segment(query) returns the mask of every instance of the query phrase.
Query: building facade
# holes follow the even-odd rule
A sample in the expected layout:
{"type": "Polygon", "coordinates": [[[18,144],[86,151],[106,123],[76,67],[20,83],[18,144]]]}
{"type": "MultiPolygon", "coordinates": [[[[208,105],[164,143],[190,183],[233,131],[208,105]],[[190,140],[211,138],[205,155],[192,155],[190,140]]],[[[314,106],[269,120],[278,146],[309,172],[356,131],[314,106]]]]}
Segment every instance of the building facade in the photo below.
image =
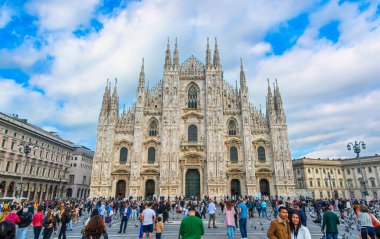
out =
{"type": "Polygon", "coordinates": [[[90,184],[92,167],[94,152],[88,148],[81,146],[74,146],[75,149],[73,153],[73,156],[70,161],[70,168],[68,173],[69,175],[66,196],[67,198],[71,198],[84,199],[88,197],[90,192],[90,184]]]}
{"type": "Polygon", "coordinates": [[[10,116],[0,113],[0,197],[23,197],[34,200],[40,200],[51,199],[59,197],[66,193],[68,163],[71,157],[74,149],[72,143],[59,137],[54,133],[46,131],[29,123],[23,119],[19,119],[17,115],[10,116]]]}
{"type": "Polygon", "coordinates": [[[376,155],[375,156],[361,157],[359,163],[359,158],[341,159],[333,159],[329,160],[325,159],[316,159],[304,158],[293,160],[294,175],[296,186],[296,195],[304,195],[315,198],[331,198],[331,197],[348,199],[352,198],[361,199],[366,191],[369,198],[377,199],[380,192],[380,156],[376,155]]]}
{"type": "Polygon", "coordinates": [[[213,57],[207,40],[205,65],[192,55],[183,64],[179,64],[179,52],[177,42],[172,56],[169,43],[166,50],[163,79],[151,88],[146,89],[145,82],[144,63],[142,64],[136,97],[136,101],[129,109],[125,109],[119,114],[119,100],[116,82],[111,95],[111,85],[107,83],[103,98],[102,108],[99,117],[96,146],[91,184],[91,196],[143,196],[141,197],[183,195],[187,197],[207,195],[215,196],[226,195],[294,195],[294,179],[288,139],[286,118],[278,85],[272,91],[268,83],[266,115],[249,102],[247,83],[244,70],[241,63],[239,89],[228,84],[223,77],[223,73],[216,40],[213,57]]]}

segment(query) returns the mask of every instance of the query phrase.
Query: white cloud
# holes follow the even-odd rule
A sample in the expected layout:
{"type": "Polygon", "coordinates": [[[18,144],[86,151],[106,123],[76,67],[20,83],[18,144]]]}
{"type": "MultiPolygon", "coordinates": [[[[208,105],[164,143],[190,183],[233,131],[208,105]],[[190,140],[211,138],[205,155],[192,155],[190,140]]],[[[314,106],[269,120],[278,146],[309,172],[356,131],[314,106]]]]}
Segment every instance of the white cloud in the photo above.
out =
{"type": "Polygon", "coordinates": [[[75,29],[79,24],[86,23],[93,13],[95,7],[99,2],[96,0],[83,0],[79,1],[75,0],[67,0],[63,1],[59,0],[52,0],[48,1],[42,0],[32,0],[26,4],[26,10],[30,13],[39,17],[40,24],[43,29],[54,30],[62,30],[66,29],[71,30],[75,29]]]}
{"type": "MultiPolygon", "coordinates": [[[[29,83],[43,90],[44,95],[6,80],[7,87],[16,89],[11,96],[0,98],[1,109],[16,109],[46,127],[54,127],[61,130],[62,135],[75,142],[93,144],[101,99],[106,79],[119,78],[120,103],[131,104],[134,100],[142,56],[145,57],[146,77],[151,86],[161,78],[167,37],[170,36],[172,51],[174,37],[178,37],[181,62],[192,53],[203,62],[205,57],[206,38],[217,36],[226,79],[233,84],[239,77],[239,57],[243,58],[250,89],[250,96],[256,105],[265,103],[266,79],[278,78],[287,113],[291,143],[294,152],[314,151],[307,154],[317,157],[347,156],[349,152],[344,152],[347,139],[359,137],[368,141],[377,142],[378,132],[370,129],[379,122],[379,115],[373,108],[379,100],[378,64],[376,60],[380,52],[380,31],[374,27],[379,22],[373,21],[369,22],[368,18],[374,11],[372,5],[366,12],[358,13],[355,4],[336,5],[335,1],[320,8],[311,15],[310,25],[294,47],[281,56],[267,56],[272,50],[271,45],[262,41],[269,29],[312,8],[310,1],[234,1],[187,1],[151,0],[129,3],[128,8],[109,18],[101,15],[100,20],[105,27],[100,31],[78,39],[70,33],[78,24],[85,23],[95,14],[93,11],[98,2],[90,1],[52,1],[48,2],[32,1],[27,6],[28,12],[38,14],[42,31],[52,31],[45,35],[48,43],[40,52],[34,52],[29,44],[11,52],[3,50],[12,60],[0,59],[0,64],[31,66],[35,60],[48,54],[55,58],[50,72],[42,75],[33,74],[29,83]],[[318,29],[334,18],[339,19],[341,35],[337,44],[318,39],[318,29]],[[37,108],[42,104],[45,111],[38,115],[14,102],[25,101],[37,108]],[[367,126],[363,129],[349,127],[356,122],[362,122],[367,126]],[[359,112],[351,116],[350,106],[359,112]],[[18,101],[12,101],[22,94],[18,101]],[[339,148],[343,142],[343,152],[339,148]]],[[[375,152],[369,146],[367,152],[375,152]]]]}
{"type": "Polygon", "coordinates": [[[0,6],[0,29],[5,27],[11,20],[12,14],[13,16],[13,11],[5,4],[4,4],[0,6]]]}

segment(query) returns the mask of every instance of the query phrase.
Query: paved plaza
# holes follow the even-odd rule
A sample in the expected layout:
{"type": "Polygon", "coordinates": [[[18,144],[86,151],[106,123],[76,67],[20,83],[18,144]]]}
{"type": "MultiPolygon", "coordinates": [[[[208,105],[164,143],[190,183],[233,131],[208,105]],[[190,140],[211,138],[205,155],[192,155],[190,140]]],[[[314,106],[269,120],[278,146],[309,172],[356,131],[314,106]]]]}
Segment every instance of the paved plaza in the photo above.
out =
{"type": "MultiPolygon", "coordinates": [[[[138,234],[139,230],[137,222],[131,220],[129,221],[126,233],[118,234],[120,224],[120,220],[115,220],[111,223],[111,227],[107,227],[109,238],[115,238],[138,239],[138,234]]],[[[266,234],[269,227],[270,221],[266,218],[260,218],[256,217],[249,220],[247,227],[248,234],[248,238],[267,238],[266,234]]],[[[206,220],[204,220],[205,234],[202,238],[207,239],[222,239],[226,238],[226,228],[224,225],[224,216],[218,208],[216,219],[216,226],[219,228],[213,229],[215,228],[208,229],[208,215],[206,220]]],[[[165,239],[178,239],[179,226],[183,215],[170,211],[170,221],[164,225],[165,229],[162,238],[165,239]]],[[[79,222],[73,226],[73,230],[67,232],[67,238],[82,238],[81,231],[83,227],[83,221],[88,217],[86,216],[81,217],[79,222]]],[[[313,239],[319,239],[323,236],[320,229],[320,225],[312,222],[309,216],[307,226],[311,233],[313,239]]],[[[347,238],[345,239],[357,239],[359,234],[355,231],[352,235],[346,232],[347,238]]],[[[339,225],[339,236],[341,239],[344,232],[344,225],[339,225]]],[[[28,233],[28,239],[33,237],[33,230],[30,225],[28,233]]],[[[240,231],[236,229],[236,239],[241,239],[240,231]]],[[[53,239],[58,238],[58,235],[53,235],[53,239]]],[[[152,238],[155,238],[154,233],[152,238]]],[[[268,213],[271,213],[270,209],[268,213]]],[[[40,238],[42,238],[41,234],[40,238]]]]}

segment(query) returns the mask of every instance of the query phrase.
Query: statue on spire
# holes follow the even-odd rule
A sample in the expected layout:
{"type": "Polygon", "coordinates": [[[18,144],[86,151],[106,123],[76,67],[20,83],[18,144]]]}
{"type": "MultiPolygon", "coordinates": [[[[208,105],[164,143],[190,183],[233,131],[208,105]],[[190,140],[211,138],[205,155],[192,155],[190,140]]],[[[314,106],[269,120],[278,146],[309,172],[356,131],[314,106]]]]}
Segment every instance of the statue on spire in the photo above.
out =
{"type": "Polygon", "coordinates": [[[214,53],[213,64],[216,69],[220,68],[221,67],[219,53],[217,42],[217,38],[215,36],[215,46],[214,53]]]}
{"type": "Polygon", "coordinates": [[[206,67],[207,69],[211,67],[211,53],[209,45],[209,39],[207,36],[207,42],[206,57],[206,67]]]}
{"type": "Polygon", "coordinates": [[[175,40],[175,48],[174,52],[173,65],[175,67],[179,67],[179,53],[178,49],[177,38],[175,40]]]}

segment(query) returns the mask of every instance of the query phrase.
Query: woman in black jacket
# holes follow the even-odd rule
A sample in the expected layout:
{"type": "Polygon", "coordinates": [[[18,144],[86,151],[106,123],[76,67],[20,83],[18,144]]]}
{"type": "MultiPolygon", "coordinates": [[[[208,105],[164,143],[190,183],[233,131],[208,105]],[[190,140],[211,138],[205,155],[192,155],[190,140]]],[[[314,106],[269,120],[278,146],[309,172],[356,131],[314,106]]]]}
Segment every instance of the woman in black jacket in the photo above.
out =
{"type": "Polygon", "coordinates": [[[53,232],[56,228],[56,219],[54,215],[54,211],[51,209],[49,209],[49,210],[46,217],[45,217],[43,222],[42,225],[44,229],[43,232],[43,239],[50,239],[53,232]]]}
{"type": "Polygon", "coordinates": [[[18,215],[20,219],[20,223],[18,224],[18,228],[17,230],[19,234],[20,232],[20,237],[18,238],[25,239],[26,239],[27,232],[29,224],[32,222],[32,217],[30,213],[28,212],[28,208],[24,208],[18,215]]]}
{"type": "Polygon", "coordinates": [[[61,225],[59,234],[58,239],[61,239],[61,235],[63,239],[66,239],[66,234],[67,224],[70,222],[71,218],[69,214],[68,209],[63,207],[62,209],[61,207],[60,213],[59,211],[61,225]]]}

